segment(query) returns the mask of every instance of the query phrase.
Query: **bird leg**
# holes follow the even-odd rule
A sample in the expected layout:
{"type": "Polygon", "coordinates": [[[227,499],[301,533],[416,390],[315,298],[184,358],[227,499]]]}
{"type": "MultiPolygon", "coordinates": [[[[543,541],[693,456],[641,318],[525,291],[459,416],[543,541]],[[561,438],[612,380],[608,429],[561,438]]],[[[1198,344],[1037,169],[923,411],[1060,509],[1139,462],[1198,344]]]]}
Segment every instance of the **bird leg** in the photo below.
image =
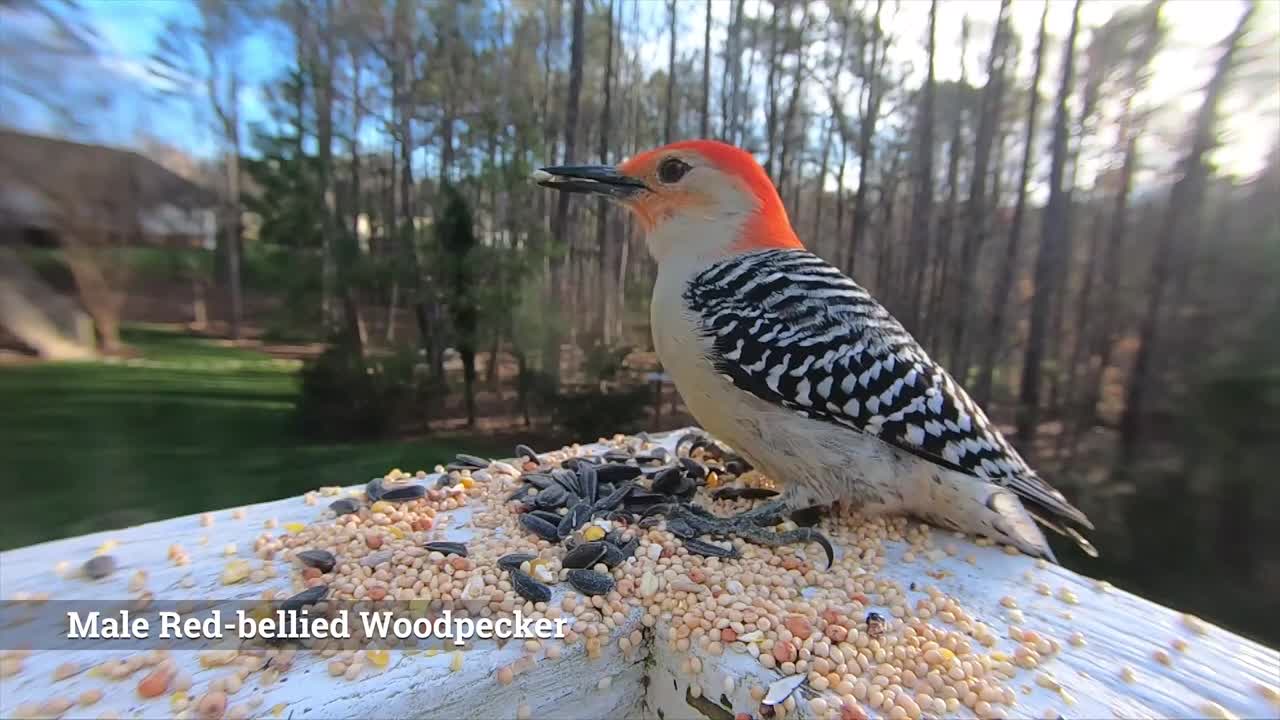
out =
{"type": "Polygon", "coordinates": [[[781,532],[767,530],[763,526],[777,524],[785,510],[783,503],[777,502],[727,518],[718,516],[695,504],[669,504],[657,506],[652,510],[662,513],[670,523],[681,524],[687,533],[697,536],[705,534],[725,538],[740,538],[754,544],[770,547],[809,542],[820,544],[827,556],[829,568],[834,562],[834,548],[828,539],[818,531],[810,527],[781,532]]]}

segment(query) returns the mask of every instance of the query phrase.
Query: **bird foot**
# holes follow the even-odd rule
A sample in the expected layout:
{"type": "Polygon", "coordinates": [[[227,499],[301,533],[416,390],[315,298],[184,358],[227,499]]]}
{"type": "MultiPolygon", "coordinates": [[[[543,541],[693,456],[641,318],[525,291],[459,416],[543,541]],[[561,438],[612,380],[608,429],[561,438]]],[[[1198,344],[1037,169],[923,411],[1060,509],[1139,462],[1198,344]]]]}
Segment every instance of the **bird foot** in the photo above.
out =
{"type": "Polygon", "coordinates": [[[700,535],[709,535],[725,538],[739,538],[757,545],[775,547],[792,544],[818,543],[826,553],[829,569],[834,561],[834,548],[828,539],[817,530],[807,527],[781,532],[769,530],[764,527],[778,523],[785,511],[785,506],[779,501],[727,518],[718,516],[699,506],[692,504],[668,504],[656,509],[668,519],[668,528],[681,537],[696,537],[700,535]]]}

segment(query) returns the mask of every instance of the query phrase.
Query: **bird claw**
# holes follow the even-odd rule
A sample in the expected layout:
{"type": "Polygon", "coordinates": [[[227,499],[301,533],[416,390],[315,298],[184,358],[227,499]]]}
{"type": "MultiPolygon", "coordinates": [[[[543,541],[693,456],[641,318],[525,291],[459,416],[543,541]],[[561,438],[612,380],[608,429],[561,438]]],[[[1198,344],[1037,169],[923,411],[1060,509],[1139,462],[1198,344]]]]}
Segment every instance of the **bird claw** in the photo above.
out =
{"type": "Polygon", "coordinates": [[[720,517],[695,504],[669,504],[662,506],[662,514],[668,519],[668,524],[677,523],[681,534],[710,535],[728,538],[740,538],[751,543],[768,547],[775,547],[798,543],[817,543],[824,549],[830,569],[834,562],[834,547],[826,537],[813,528],[802,528],[781,532],[764,529],[769,525],[776,524],[785,510],[782,503],[771,504],[728,518],[720,517]]]}

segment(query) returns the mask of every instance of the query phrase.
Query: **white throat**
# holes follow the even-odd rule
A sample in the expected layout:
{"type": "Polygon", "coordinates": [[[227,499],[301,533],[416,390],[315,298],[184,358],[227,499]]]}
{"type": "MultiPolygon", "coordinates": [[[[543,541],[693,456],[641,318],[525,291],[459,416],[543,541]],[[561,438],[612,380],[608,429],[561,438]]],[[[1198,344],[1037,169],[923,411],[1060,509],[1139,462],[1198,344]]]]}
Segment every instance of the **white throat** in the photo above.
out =
{"type": "Polygon", "coordinates": [[[678,267],[687,270],[699,269],[735,253],[747,221],[757,209],[754,198],[730,186],[718,194],[717,202],[710,208],[701,211],[687,210],[667,218],[645,237],[651,255],[662,269],[673,270],[678,267]]]}

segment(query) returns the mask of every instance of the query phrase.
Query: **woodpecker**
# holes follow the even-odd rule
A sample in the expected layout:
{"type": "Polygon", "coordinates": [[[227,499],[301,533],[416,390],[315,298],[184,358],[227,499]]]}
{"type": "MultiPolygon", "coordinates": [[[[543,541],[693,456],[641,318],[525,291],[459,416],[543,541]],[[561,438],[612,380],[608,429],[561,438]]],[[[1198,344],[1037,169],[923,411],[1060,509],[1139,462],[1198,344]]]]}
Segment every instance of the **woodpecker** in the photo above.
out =
{"type": "Polygon", "coordinates": [[[867,514],[904,513],[943,528],[979,535],[1012,545],[1031,556],[1055,559],[1036,521],[1073,539],[1090,554],[1097,554],[1072,525],[1093,529],[1087,517],[1033,471],[969,395],[863,287],[805,248],[793,230],[776,188],[751,153],[714,140],[677,141],[614,166],[545,167],[533,175],[537,184],[563,191],[604,195],[634,213],[645,233],[646,245],[659,267],[651,304],[651,326],[657,354],[696,421],[784,488],[778,503],[721,521],[700,513],[701,528],[770,543],[751,527],[771,522],[782,513],[839,503],[867,514]]]}

